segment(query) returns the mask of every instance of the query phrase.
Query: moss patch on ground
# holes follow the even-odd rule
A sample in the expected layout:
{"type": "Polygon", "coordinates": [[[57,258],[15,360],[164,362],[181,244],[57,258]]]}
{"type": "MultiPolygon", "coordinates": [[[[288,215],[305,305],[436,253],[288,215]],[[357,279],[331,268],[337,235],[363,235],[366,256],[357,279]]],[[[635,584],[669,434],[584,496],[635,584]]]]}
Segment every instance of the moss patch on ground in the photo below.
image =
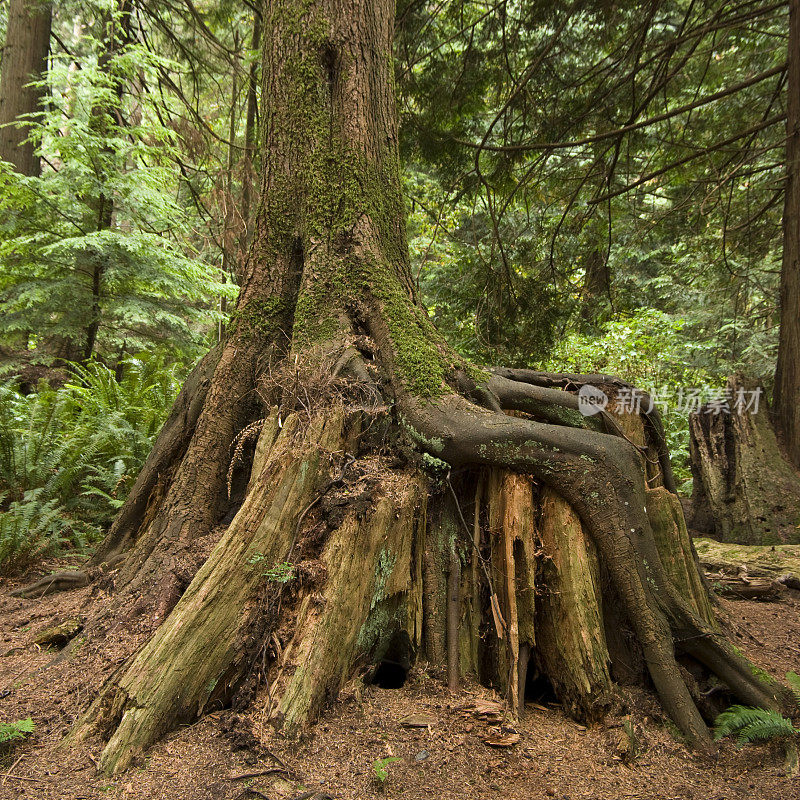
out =
{"type": "Polygon", "coordinates": [[[695,538],[694,543],[701,561],[711,568],[723,568],[723,565],[728,564],[736,566],[746,565],[748,574],[757,575],[760,570],[767,576],[777,576],[790,573],[800,576],[800,545],[748,545],[721,543],[707,538],[695,538]]]}

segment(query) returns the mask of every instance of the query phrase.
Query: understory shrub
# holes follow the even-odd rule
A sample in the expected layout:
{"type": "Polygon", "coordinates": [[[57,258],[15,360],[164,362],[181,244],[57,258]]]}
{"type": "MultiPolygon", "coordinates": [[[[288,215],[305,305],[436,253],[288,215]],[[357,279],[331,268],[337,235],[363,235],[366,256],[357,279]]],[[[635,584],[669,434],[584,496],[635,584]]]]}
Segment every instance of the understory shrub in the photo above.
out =
{"type": "Polygon", "coordinates": [[[36,391],[24,396],[11,381],[0,385],[0,570],[8,571],[43,555],[70,549],[82,551],[101,538],[117,509],[121,506],[150,449],[179,388],[178,366],[167,364],[163,355],[127,359],[119,382],[112,371],[99,362],[69,366],[69,380],[57,389],[41,383],[36,391]]]}

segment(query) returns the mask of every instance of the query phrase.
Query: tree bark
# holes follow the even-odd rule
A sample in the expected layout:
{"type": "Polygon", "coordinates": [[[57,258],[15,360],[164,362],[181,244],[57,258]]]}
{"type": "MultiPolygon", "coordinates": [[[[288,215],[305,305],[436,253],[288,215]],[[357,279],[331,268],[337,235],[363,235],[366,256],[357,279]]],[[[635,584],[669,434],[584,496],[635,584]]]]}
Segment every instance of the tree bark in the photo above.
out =
{"type": "MultiPolygon", "coordinates": [[[[245,124],[245,153],[242,172],[242,193],[241,214],[243,222],[243,229],[239,241],[239,252],[246,253],[252,237],[252,212],[255,197],[257,200],[256,174],[258,163],[257,152],[258,130],[257,124],[258,112],[258,98],[259,60],[254,58],[249,68],[245,124]]],[[[260,48],[262,22],[260,9],[255,7],[250,46],[251,51],[256,51],[260,48]]],[[[237,273],[237,282],[241,279],[237,273]]],[[[240,268],[237,264],[237,272],[240,268]]]]}
{"type": "Polygon", "coordinates": [[[783,219],[783,255],[780,292],[780,334],[773,403],[774,424],[781,444],[794,467],[800,470],[800,0],[791,0],[787,69],[787,113],[786,176],[783,219]]]}
{"type": "Polygon", "coordinates": [[[33,143],[26,141],[31,127],[23,123],[24,116],[41,112],[40,104],[45,92],[42,88],[30,86],[30,82],[40,80],[47,72],[52,9],[51,3],[38,0],[11,0],[8,13],[5,45],[3,51],[0,79],[0,160],[10,162],[19,173],[28,176],[37,176],[40,172],[40,159],[35,153],[33,143]]]}
{"type": "Polygon", "coordinates": [[[588,323],[595,323],[600,313],[604,308],[611,295],[611,276],[606,252],[598,246],[591,249],[586,258],[583,286],[583,301],[581,305],[581,318],[588,323]]]}
{"type": "Polygon", "coordinates": [[[542,672],[547,675],[566,710],[581,720],[597,720],[610,704],[611,682],[609,672],[610,661],[604,631],[598,555],[593,542],[588,538],[578,517],[566,502],[549,489],[542,505],[541,535],[543,547],[548,559],[545,563],[543,581],[547,589],[536,620],[537,644],[542,672]]]}

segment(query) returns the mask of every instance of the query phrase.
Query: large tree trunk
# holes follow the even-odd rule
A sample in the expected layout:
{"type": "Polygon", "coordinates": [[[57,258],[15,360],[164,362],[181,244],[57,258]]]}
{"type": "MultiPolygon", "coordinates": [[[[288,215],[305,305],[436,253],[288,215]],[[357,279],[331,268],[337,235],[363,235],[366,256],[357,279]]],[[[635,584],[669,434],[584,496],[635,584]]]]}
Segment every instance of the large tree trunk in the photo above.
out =
{"type": "Polygon", "coordinates": [[[38,0],[11,0],[9,8],[5,44],[2,57],[2,68],[0,76],[0,160],[12,163],[17,171],[28,176],[38,175],[40,171],[40,159],[34,154],[34,144],[25,141],[29,134],[29,126],[21,124],[24,116],[39,113],[43,90],[29,85],[32,81],[38,81],[46,74],[52,11],[51,3],[38,0]]]}
{"type": "MultiPolygon", "coordinates": [[[[232,327],[216,353],[197,369],[152,456],[102,550],[107,555],[129,549],[116,583],[116,613],[135,606],[156,631],[146,646],[114,675],[72,733],[78,738],[99,729],[107,740],[100,762],[107,772],[119,771],[174,724],[196,718],[212,701],[240,705],[255,699],[274,722],[295,730],[313,719],[359,667],[374,682],[397,685],[414,658],[447,661],[452,685],[467,670],[507,693],[511,715],[520,713],[531,677],[541,672],[574,715],[593,720],[607,708],[615,661],[645,664],[665,708],[693,743],[710,748],[710,737],[676,654],[696,659],[745,703],[774,707],[788,701],[779,685],[762,680],[716,628],[696,570],[656,417],[617,424],[607,412],[588,419],[579,414],[576,391],[586,382],[602,384],[612,395],[622,384],[605,376],[548,375],[521,370],[477,370],[448,349],[415,299],[408,261],[399,175],[391,54],[392,0],[270,0],[264,9],[263,182],[256,230],[232,327]],[[605,635],[616,625],[629,631],[625,646],[605,635]]],[[[90,636],[104,625],[96,619],[85,628],[90,636]]]]}
{"type": "MultiPolygon", "coordinates": [[[[763,397],[757,414],[731,404],[730,413],[714,413],[720,410],[707,405],[690,415],[690,452],[693,481],[691,528],[721,541],[752,544],[800,543],[800,474],[785,458],[769,419],[769,411],[763,397]]],[[[728,381],[729,394],[734,399],[741,390],[747,398],[762,390],[754,383],[747,383],[736,377],[728,381]]]]}
{"type": "Polygon", "coordinates": [[[781,274],[780,305],[781,319],[778,357],[775,378],[774,401],[774,421],[779,439],[791,463],[800,470],[800,0],[790,0],[790,26],[788,46],[786,176],[783,222],[783,258],[781,274]]]}

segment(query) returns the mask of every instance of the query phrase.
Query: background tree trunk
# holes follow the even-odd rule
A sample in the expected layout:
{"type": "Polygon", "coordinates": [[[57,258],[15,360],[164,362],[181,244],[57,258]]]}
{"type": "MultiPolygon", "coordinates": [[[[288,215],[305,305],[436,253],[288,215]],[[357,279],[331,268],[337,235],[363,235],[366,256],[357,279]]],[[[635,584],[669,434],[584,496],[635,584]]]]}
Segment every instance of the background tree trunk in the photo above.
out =
{"type": "Polygon", "coordinates": [[[24,141],[30,132],[27,125],[15,125],[24,115],[35,114],[41,110],[40,103],[44,94],[43,89],[27,85],[46,76],[49,45],[52,7],[50,2],[41,2],[37,0],[10,0],[5,44],[2,59],[2,71],[0,77],[0,160],[12,163],[17,171],[30,177],[40,174],[40,159],[35,155],[33,143],[24,141]]]}
{"type": "Polygon", "coordinates": [[[800,470],[800,0],[791,0],[787,71],[787,113],[786,176],[783,221],[783,257],[781,273],[780,306],[780,335],[773,404],[774,421],[779,440],[792,464],[800,470]]]}
{"type": "Polygon", "coordinates": [[[583,286],[583,300],[581,306],[581,316],[584,321],[591,323],[596,323],[598,318],[608,303],[611,295],[611,276],[606,252],[599,245],[590,250],[586,258],[583,286]]]}

